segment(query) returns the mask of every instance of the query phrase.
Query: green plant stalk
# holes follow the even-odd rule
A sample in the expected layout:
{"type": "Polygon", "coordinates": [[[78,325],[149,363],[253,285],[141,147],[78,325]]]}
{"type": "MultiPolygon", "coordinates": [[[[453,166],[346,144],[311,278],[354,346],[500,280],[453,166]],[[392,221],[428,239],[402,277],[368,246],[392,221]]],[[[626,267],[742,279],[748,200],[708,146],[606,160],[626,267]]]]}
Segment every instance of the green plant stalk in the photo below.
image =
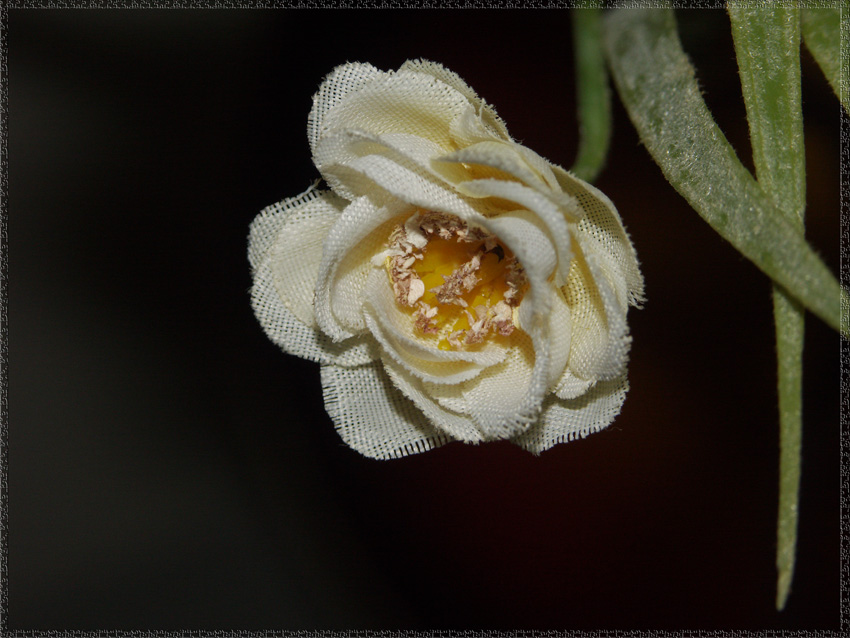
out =
{"type": "MultiPolygon", "coordinates": [[[[805,159],[801,97],[800,68],[800,11],[794,7],[760,6],[730,1],[728,7],[750,132],[757,181],[779,210],[803,235],[805,202],[805,159]]],[[[781,611],[787,602],[794,569],[801,467],[802,409],[802,361],[804,334],[804,309],[774,283],[773,298],[777,346],[780,431],[779,493],[776,566],[778,574],[776,606],[781,611]]]]}
{"type": "Polygon", "coordinates": [[[571,170],[576,176],[589,182],[593,182],[604,166],[609,146],[611,133],[611,100],[606,67],[602,47],[602,13],[600,8],[582,8],[571,11],[576,74],[577,108],[579,123],[579,147],[576,160],[571,170]]]}
{"type": "Polygon", "coordinates": [[[836,95],[846,110],[850,110],[850,88],[846,83],[842,91],[840,80],[840,69],[841,65],[840,50],[840,31],[841,9],[837,7],[825,7],[823,8],[806,8],[802,10],[802,34],[804,42],[823,72],[836,95]]]}
{"type": "Polygon", "coordinates": [[[603,21],[604,47],[617,91],[643,143],[670,183],[717,232],[804,306],[836,330],[850,335],[847,316],[842,318],[841,302],[848,303],[848,295],[792,222],[774,204],[740,161],[711,116],[702,98],[693,69],[681,48],[672,10],[619,9],[609,13],[603,21]]]}

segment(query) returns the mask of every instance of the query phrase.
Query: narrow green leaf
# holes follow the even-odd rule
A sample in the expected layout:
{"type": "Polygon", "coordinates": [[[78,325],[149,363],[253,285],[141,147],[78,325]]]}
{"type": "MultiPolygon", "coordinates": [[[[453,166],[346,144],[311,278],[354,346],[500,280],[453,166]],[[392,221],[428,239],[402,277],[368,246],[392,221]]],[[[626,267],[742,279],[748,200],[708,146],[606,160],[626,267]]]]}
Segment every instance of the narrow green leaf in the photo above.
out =
{"type": "MultiPolygon", "coordinates": [[[[805,163],[800,76],[800,17],[798,8],[763,5],[759,7],[735,1],[728,5],[752,144],[757,180],[771,200],[802,235],[805,203],[805,163]]],[[[778,573],[776,603],[777,609],[783,609],[787,601],[793,576],[798,520],[799,489],[801,466],[802,405],[802,361],[804,334],[804,309],[774,283],[773,298],[777,345],[780,430],[780,467],[776,565],[778,573]]]]}
{"type": "Polygon", "coordinates": [[[799,508],[799,492],[801,472],[802,412],[802,357],[804,337],[804,309],[777,286],[773,287],[773,299],[777,349],[780,429],[779,488],[776,565],[778,578],[777,582],[776,609],[784,609],[790,590],[794,570],[799,508]]]}
{"type": "Polygon", "coordinates": [[[602,47],[601,8],[577,8],[572,11],[573,38],[577,81],[577,105],[579,124],[580,142],[577,157],[571,171],[580,178],[590,182],[595,180],[605,163],[610,140],[611,128],[611,111],[607,72],[602,47]]]}
{"type": "Polygon", "coordinates": [[[823,72],[836,95],[838,96],[845,109],[850,110],[850,88],[845,84],[842,93],[840,78],[840,23],[841,19],[840,8],[836,6],[827,8],[807,8],[802,10],[802,33],[804,42],[823,72]]]}
{"type": "Polygon", "coordinates": [[[790,220],[775,206],[740,161],[708,111],[694,76],[694,71],[681,48],[672,10],[617,9],[605,18],[603,27],[605,50],[618,93],[645,146],[672,185],[716,231],[803,305],[834,328],[849,333],[847,322],[843,325],[840,309],[842,298],[847,302],[848,295],[790,220]]]}

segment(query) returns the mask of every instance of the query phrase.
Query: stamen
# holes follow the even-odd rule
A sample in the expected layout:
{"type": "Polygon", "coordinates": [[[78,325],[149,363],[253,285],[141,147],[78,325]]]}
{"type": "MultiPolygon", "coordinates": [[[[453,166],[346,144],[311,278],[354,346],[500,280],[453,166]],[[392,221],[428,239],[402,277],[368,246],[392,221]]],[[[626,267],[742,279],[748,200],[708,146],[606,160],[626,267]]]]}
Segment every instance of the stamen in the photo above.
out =
{"type": "Polygon", "coordinates": [[[515,310],[521,300],[527,286],[524,270],[513,254],[495,236],[479,228],[469,226],[457,216],[433,212],[413,215],[393,230],[385,254],[385,262],[397,303],[411,312],[414,327],[420,334],[436,337],[440,349],[459,349],[482,342],[492,333],[508,337],[515,328],[515,310]]]}

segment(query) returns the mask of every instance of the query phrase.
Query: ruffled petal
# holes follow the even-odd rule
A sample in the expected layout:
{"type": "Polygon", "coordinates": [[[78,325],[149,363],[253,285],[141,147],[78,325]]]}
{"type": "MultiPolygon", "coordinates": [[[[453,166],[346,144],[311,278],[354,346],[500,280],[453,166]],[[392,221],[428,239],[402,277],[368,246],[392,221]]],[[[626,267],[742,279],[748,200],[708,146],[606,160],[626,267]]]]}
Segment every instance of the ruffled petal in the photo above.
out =
{"type": "Polygon", "coordinates": [[[327,164],[319,167],[323,174],[330,183],[334,182],[340,191],[363,195],[367,194],[383,193],[404,202],[424,209],[456,215],[469,222],[480,215],[467,199],[459,195],[454,188],[431,176],[426,171],[410,165],[405,166],[384,155],[372,154],[353,158],[342,164],[327,164]]]}
{"type": "Polygon", "coordinates": [[[325,407],[337,430],[345,443],[365,456],[377,459],[397,458],[433,449],[451,441],[450,437],[433,426],[423,414],[405,397],[397,390],[384,372],[381,363],[375,363],[354,368],[326,365],[321,367],[321,377],[325,407]]]}
{"type": "Polygon", "coordinates": [[[539,422],[511,441],[536,455],[558,444],[585,437],[608,426],[620,412],[628,387],[627,379],[623,376],[618,378],[596,384],[592,389],[578,398],[570,400],[562,400],[551,394],[544,405],[539,422]]]}
{"type": "Polygon", "coordinates": [[[397,201],[388,201],[380,207],[370,198],[365,196],[355,200],[344,209],[336,222],[329,231],[322,248],[315,290],[315,314],[318,327],[335,341],[340,341],[364,332],[366,328],[362,313],[362,291],[372,267],[371,258],[385,247],[385,242],[400,215],[411,212],[408,205],[397,201]]]}
{"type": "MultiPolygon", "coordinates": [[[[449,164],[465,164],[494,169],[493,176],[502,179],[517,180],[539,192],[549,195],[560,193],[561,189],[547,164],[537,162],[530,164],[525,154],[520,153],[521,145],[495,140],[488,140],[473,144],[437,158],[438,162],[449,164]]],[[[489,177],[486,173],[478,177],[489,177]]]]}
{"type": "Polygon", "coordinates": [[[397,164],[427,181],[436,181],[441,188],[467,178],[467,171],[459,166],[453,166],[442,171],[435,170],[432,164],[433,159],[443,154],[444,150],[433,142],[417,136],[401,133],[379,135],[359,130],[331,131],[318,142],[314,154],[314,160],[327,181],[338,194],[351,200],[362,194],[366,194],[372,185],[371,179],[365,180],[361,170],[351,164],[355,161],[370,156],[381,156],[397,164]]]}
{"type": "Polygon", "coordinates": [[[332,194],[311,188],[298,196],[284,200],[263,210],[251,225],[249,240],[249,259],[254,273],[251,300],[255,314],[269,338],[286,352],[314,361],[350,366],[366,363],[374,358],[369,342],[362,339],[352,339],[336,345],[318,330],[312,310],[312,288],[317,278],[318,264],[316,256],[328,230],[340,213],[342,202],[332,194]]]}
{"type": "Polygon", "coordinates": [[[567,283],[562,289],[571,311],[572,344],[568,367],[574,375],[587,380],[611,379],[622,374],[626,365],[631,342],[626,321],[627,308],[623,307],[596,254],[583,251],[585,238],[577,234],[574,259],[567,283]]]}
{"type": "Polygon", "coordinates": [[[549,317],[549,330],[548,334],[550,355],[549,385],[550,389],[559,383],[566,370],[570,352],[572,330],[570,310],[560,288],[554,288],[552,298],[552,307],[549,317]]]}
{"type": "Polygon", "coordinates": [[[473,107],[481,128],[485,131],[486,136],[494,136],[506,140],[510,139],[506,126],[496,113],[494,109],[481,98],[476,93],[459,75],[437,63],[420,59],[407,61],[400,67],[399,71],[412,71],[432,76],[456,90],[468,100],[473,107]]]}
{"type": "Polygon", "coordinates": [[[542,381],[534,347],[531,337],[522,331],[515,331],[510,337],[510,342],[505,359],[499,364],[489,367],[471,381],[452,386],[429,383],[423,383],[426,392],[446,410],[467,416],[473,421],[485,440],[493,440],[511,438],[518,435],[537,419],[545,391],[545,368],[542,381]]]}
{"type": "Polygon", "coordinates": [[[321,134],[325,129],[324,123],[326,114],[341,103],[352,93],[357,91],[369,82],[387,74],[368,63],[348,63],[337,67],[329,74],[325,78],[313,98],[313,105],[308,118],[307,131],[311,152],[315,151],[315,147],[321,134]]]}
{"type": "MultiPolygon", "coordinates": [[[[332,131],[357,129],[380,135],[388,133],[406,133],[428,139],[448,151],[453,150],[453,142],[450,135],[451,123],[471,107],[468,99],[457,90],[432,76],[407,70],[371,76],[358,85],[357,89],[346,93],[344,100],[338,101],[330,108],[326,109],[315,125],[317,140],[332,131]]],[[[344,77],[349,64],[338,69],[339,77],[344,77]]]]}
{"type": "Polygon", "coordinates": [[[513,203],[535,213],[546,229],[549,236],[549,241],[556,249],[560,281],[565,281],[569,272],[572,255],[569,229],[565,217],[564,208],[559,207],[549,198],[530,188],[515,182],[492,179],[483,179],[463,183],[458,186],[459,191],[474,197],[496,197],[513,203]]]}
{"type": "Polygon", "coordinates": [[[623,306],[629,305],[638,306],[644,301],[644,284],[635,250],[615,207],[608,197],[591,185],[575,177],[560,167],[553,166],[554,173],[565,192],[575,197],[585,214],[578,223],[577,234],[589,239],[584,245],[586,251],[596,254],[601,266],[610,274],[610,279],[623,306]]]}
{"type": "MultiPolygon", "coordinates": [[[[421,380],[409,374],[396,361],[386,356],[383,361],[386,372],[396,388],[410,400],[434,426],[448,435],[453,439],[469,443],[478,443],[485,439],[474,420],[467,415],[454,411],[443,406],[430,394],[421,380]]],[[[445,389],[453,386],[441,385],[445,389]]]]}

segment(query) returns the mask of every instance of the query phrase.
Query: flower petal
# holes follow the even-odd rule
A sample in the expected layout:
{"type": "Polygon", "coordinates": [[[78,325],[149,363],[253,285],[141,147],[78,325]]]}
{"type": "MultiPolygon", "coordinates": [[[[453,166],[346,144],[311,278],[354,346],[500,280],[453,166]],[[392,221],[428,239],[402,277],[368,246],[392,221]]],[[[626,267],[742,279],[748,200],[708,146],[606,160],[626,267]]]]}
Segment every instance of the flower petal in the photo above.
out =
{"type": "Polygon", "coordinates": [[[420,59],[406,61],[399,70],[418,72],[432,76],[456,90],[471,103],[480,117],[482,122],[493,134],[506,140],[510,139],[505,124],[492,108],[456,73],[437,63],[420,59]]]}
{"type": "Polygon", "coordinates": [[[362,315],[362,291],[372,267],[371,258],[383,249],[387,238],[398,218],[410,207],[400,202],[390,201],[380,207],[371,199],[365,196],[355,200],[344,209],[336,222],[331,228],[323,244],[315,290],[315,315],[319,327],[336,342],[364,332],[366,328],[362,315]]]}
{"type": "Polygon", "coordinates": [[[644,285],[635,250],[616,209],[608,197],[591,185],[577,178],[563,169],[553,165],[554,173],[565,192],[575,197],[585,214],[578,224],[578,233],[593,240],[585,244],[586,251],[597,253],[599,259],[603,259],[608,263],[603,267],[610,272],[612,282],[624,282],[615,287],[624,306],[628,304],[638,306],[644,301],[644,285]]]}
{"type": "Polygon", "coordinates": [[[251,292],[251,301],[256,315],[268,337],[286,352],[314,361],[344,365],[360,365],[373,359],[368,341],[356,338],[336,345],[318,330],[312,311],[312,287],[317,277],[318,261],[315,256],[328,229],[339,215],[340,202],[334,195],[311,188],[298,196],[284,200],[263,210],[251,225],[249,244],[249,260],[252,266],[254,283],[251,292]]]}
{"type": "Polygon", "coordinates": [[[308,118],[307,133],[311,151],[314,151],[321,132],[324,128],[324,122],[326,114],[346,99],[348,95],[358,90],[371,81],[387,74],[368,63],[348,63],[339,66],[326,76],[313,98],[313,105],[308,118]]]}
{"type": "MultiPolygon", "coordinates": [[[[423,382],[409,374],[396,362],[392,358],[385,357],[383,361],[386,373],[399,391],[403,393],[423,414],[432,424],[456,440],[472,443],[477,443],[485,439],[473,419],[468,416],[446,408],[439,403],[427,390],[423,382]]],[[[444,389],[452,386],[441,385],[444,389]]]]}
{"type": "Polygon", "coordinates": [[[567,284],[562,289],[571,311],[571,326],[572,338],[569,368],[574,375],[587,380],[610,379],[621,375],[626,365],[630,344],[626,315],[627,308],[622,306],[595,252],[587,254],[584,250],[584,238],[576,235],[575,255],[567,284]]]}
{"type": "Polygon", "coordinates": [[[327,164],[319,167],[326,179],[342,192],[357,194],[371,194],[384,192],[399,200],[424,209],[453,214],[469,221],[480,215],[467,199],[462,197],[450,186],[435,179],[420,168],[402,165],[383,155],[372,154],[350,159],[344,164],[327,164]]]}
{"type": "Polygon", "coordinates": [[[438,173],[432,165],[432,159],[444,154],[444,150],[435,143],[417,136],[401,133],[391,133],[379,135],[359,130],[331,131],[319,141],[314,152],[314,161],[335,191],[347,199],[353,199],[363,193],[370,181],[364,181],[361,171],[350,165],[354,160],[374,155],[385,157],[428,181],[436,181],[441,188],[467,178],[467,172],[463,167],[450,165],[438,173]]]}
{"type": "Polygon", "coordinates": [[[560,382],[566,368],[570,352],[572,331],[570,310],[560,288],[554,288],[552,298],[552,307],[549,317],[549,329],[548,333],[550,357],[549,370],[549,388],[553,387],[560,382]]]}
{"type": "MultiPolygon", "coordinates": [[[[394,133],[406,133],[429,139],[449,151],[454,147],[449,133],[452,122],[470,108],[469,100],[457,90],[433,77],[422,73],[406,71],[373,75],[358,85],[357,89],[346,94],[345,98],[324,111],[322,116],[316,118],[316,140],[335,130],[358,129],[377,134],[394,133]]],[[[345,77],[349,64],[337,70],[339,77],[345,77]]]]}
{"type": "Polygon", "coordinates": [[[346,444],[367,457],[378,459],[397,458],[433,449],[451,441],[450,437],[433,426],[417,408],[393,386],[379,362],[368,365],[352,368],[329,365],[321,366],[321,376],[325,406],[337,430],[346,444]]]}
{"type": "Polygon", "coordinates": [[[536,455],[557,444],[583,438],[608,426],[620,412],[628,387],[628,383],[624,374],[622,377],[599,383],[581,397],[571,400],[564,400],[551,396],[545,402],[539,422],[511,441],[536,455]]]}
{"type": "Polygon", "coordinates": [[[549,279],[556,266],[555,252],[540,220],[528,211],[515,211],[501,216],[483,220],[481,225],[500,239],[512,251],[523,266],[529,282],[529,288],[519,308],[521,331],[513,332],[505,361],[489,368],[473,380],[461,385],[462,397],[450,397],[435,384],[427,384],[427,388],[441,404],[470,415],[487,438],[509,438],[516,435],[536,419],[550,383],[551,345],[549,335],[549,318],[553,302],[554,289],[549,279]]]}
{"type": "Polygon", "coordinates": [[[547,164],[539,162],[532,166],[519,151],[522,147],[518,144],[494,140],[487,140],[470,145],[438,158],[438,162],[449,164],[463,163],[492,168],[500,172],[497,176],[504,180],[506,176],[512,177],[537,191],[548,195],[560,192],[561,189],[547,164]]]}
{"type": "Polygon", "coordinates": [[[595,381],[583,379],[576,376],[568,367],[564,372],[553,392],[559,399],[574,399],[587,392],[590,387],[594,385],[595,381]]]}
{"type": "Polygon", "coordinates": [[[462,183],[457,188],[466,194],[476,197],[497,197],[514,203],[536,214],[548,231],[550,243],[554,245],[557,253],[558,271],[562,281],[566,280],[570,267],[572,255],[569,229],[566,220],[565,209],[557,206],[551,199],[530,188],[519,183],[493,179],[484,179],[462,183]]]}
{"type": "Polygon", "coordinates": [[[542,380],[534,346],[530,337],[522,331],[515,331],[510,337],[511,342],[505,358],[501,363],[487,368],[479,375],[470,381],[453,386],[428,383],[423,384],[427,393],[446,409],[470,417],[486,440],[511,438],[518,435],[537,419],[546,387],[545,376],[548,370],[543,369],[542,380]]]}

